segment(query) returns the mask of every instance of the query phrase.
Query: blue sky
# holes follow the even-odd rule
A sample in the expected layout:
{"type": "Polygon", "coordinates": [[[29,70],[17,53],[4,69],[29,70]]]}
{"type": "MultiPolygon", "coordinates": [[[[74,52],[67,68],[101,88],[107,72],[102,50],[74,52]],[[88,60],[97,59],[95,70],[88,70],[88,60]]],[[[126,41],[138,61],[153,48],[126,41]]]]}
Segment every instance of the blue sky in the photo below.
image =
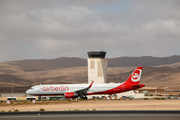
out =
{"type": "Polygon", "coordinates": [[[61,57],[74,57],[87,58],[87,52],[91,50],[102,50],[107,51],[107,57],[109,58],[127,56],[149,56],[162,57],[175,55],[179,55],[180,47],[180,0],[145,0],[147,1],[141,0],[93,0],[89,1],[81,0],[63,0],[59,1],[55,0],[50,1],[46,0],[31,1],[27,0],[0,0],[0,56],[0,62],[28,59],[51,59],[61,57]]]}

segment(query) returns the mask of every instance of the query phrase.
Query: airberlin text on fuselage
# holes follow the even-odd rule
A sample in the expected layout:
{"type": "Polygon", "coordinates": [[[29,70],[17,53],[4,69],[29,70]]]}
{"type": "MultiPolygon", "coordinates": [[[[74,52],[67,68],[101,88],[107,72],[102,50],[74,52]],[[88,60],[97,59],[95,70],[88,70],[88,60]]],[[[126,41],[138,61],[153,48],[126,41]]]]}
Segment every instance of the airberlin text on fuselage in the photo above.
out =
{"type": "Polygon", "coordinates": [[[48,87],[43,87],[42,90],[45,91],[68,91],[69,89],[69,87],[67,86],[53,86],[55,87],[51,86],[46,86],[48,87]]]}

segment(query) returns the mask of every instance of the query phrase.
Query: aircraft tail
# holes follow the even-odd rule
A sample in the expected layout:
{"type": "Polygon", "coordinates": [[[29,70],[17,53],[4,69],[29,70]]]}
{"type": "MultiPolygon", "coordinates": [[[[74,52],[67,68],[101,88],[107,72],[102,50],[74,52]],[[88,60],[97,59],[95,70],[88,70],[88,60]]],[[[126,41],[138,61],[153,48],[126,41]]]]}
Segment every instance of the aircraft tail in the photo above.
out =
{"type": "Polygon", "coordinates": [[[126,85],[131,85],[135,86],[139,85],[139,82],[140,80],[143,67],[137,67],[130,76],[125,82],[126,85]]]}

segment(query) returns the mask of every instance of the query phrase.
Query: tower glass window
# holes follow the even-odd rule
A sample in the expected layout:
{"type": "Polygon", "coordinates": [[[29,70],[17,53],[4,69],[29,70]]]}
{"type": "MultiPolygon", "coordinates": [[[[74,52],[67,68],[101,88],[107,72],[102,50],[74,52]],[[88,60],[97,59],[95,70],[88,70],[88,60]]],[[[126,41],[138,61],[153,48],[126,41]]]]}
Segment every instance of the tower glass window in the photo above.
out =
{"type": "Polygon", "coordinates": [[[89,58],[103,58],[104,60],[106,53],[107,52],[101,51],[92,51],[88,52],[88,54],[89,58]]]}

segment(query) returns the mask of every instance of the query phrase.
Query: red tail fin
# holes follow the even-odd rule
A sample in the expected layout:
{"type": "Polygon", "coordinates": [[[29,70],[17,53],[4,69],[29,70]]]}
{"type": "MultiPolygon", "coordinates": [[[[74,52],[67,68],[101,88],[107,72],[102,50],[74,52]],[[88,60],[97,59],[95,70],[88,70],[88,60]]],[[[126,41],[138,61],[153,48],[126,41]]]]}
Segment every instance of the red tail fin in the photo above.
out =
{"type": "Polygon", "coordinates": [[[142,69],[144,67],[137,67],[130,76],[125,82],[125,84],[129,84],[134,85],[140,84],[139,83],[141,77],[142,69]]]}

